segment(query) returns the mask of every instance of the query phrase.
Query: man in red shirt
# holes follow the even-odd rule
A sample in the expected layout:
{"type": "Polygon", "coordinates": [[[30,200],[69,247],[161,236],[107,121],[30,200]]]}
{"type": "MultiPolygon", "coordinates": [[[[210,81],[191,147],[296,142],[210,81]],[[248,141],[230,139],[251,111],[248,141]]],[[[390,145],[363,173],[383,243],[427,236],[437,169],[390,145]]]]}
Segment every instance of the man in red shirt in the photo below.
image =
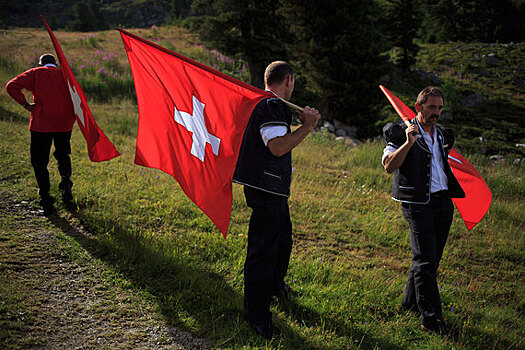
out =
{"type": "Polygon", "coordinates": [[[72,201],[71,162],[70,157],[71,149],[70,144],[71,132],[75,119],[74,110],[68,86],[62,74],[61,70],[57,67],[55,57],[50,54],[45,54],[40,57],[39,66],[28,70],[9,81],[6,86],[6,90],[11,97],[31,113],[29,128],[31,135],[31,143],[30,148],[31,162],[39,188],[40,202],[44,210],[44,215],[48,216],[54,213],[55,209],[53,205],[54,198],[49,195],[50,186],[49,173],[47,168],[52,141],[56,148],[53,154],[56,159],[61,179],[59,186],[62,192],[62,201],[67,202],[72,201]],[[22,91],[23,88],[33,93],[33,103],[28,103],[22,91]]]}

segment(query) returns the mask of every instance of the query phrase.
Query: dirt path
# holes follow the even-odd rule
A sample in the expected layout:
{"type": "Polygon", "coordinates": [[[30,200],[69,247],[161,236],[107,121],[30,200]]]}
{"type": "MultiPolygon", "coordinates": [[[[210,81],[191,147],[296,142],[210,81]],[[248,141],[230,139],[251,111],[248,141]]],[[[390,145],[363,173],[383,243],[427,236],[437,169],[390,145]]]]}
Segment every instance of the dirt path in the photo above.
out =
{"type": "MultiPolygon", "coordinates": [[[[6,345],[11,348],[82,349],[110,349],[121,348],[144,349],[198,349],[213,347],[210,341],[195,338],[189,333],[165,324],[152,305],[141,298],[137,291],[131,288],[125,289],[107,282],[107,272],[102,264],[95,259],[87,256],[85,265],[81,266],[73,261],[65,254],[56,237],[60,229],[27,203],[16,203],[11,200],[8,193],[0,192],[0,283],[4,284],[3,290],[10,290],[23,306],[17,314],[7,317],[0,312],[0,322],[9,325],[10,319],[16,318],[16,322],[23,324],[18,336],[8,338],[6,345]]],[[[75,234],[91,235],[79,225],[71,224],[72,238],[75,234]]],[[[5,302],[0,295],[0,303],[5,302]]],[[[57,218],[58,222],[65,219],[57,218]]]]}

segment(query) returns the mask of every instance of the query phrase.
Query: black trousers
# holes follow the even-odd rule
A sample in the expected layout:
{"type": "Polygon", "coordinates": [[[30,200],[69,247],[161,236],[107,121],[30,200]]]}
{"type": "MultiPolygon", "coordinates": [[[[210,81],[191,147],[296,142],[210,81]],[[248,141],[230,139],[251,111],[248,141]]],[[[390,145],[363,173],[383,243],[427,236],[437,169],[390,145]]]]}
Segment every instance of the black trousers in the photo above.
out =
{"type": "Polygon", "coordinates": [[[446,194],[441,196],[431,195],[430,203],[425,205],[402,203],[402,214],[410,226],[410,241],[412,252],[412,262],[402,302],[405,307],[420,310],[423,325],[428,324],[442,318],[442,308],[436,276],[438,267],[445,247],[453,217],[454,208],[451,199],[446,194]]]}
{"type": "Polygon", "coordinates": [[[51,199],[49,194],[50,186],[49,173],[47,168],[49,161],[49,156],[52,143],[54,143],[55,149],[53,153],[56,160],[61,179],[59,186],[62,189],[73,184],[70,179],[72,173],[70,156],[71,152],[70,140],[71,138],[71,131],[67,132],[39,132],[31,131],[31,140],[30,149],[31,161],[39,189],[39,193],[42,203],[51,199]]]}
{"type": "Polygon", "coordinates": [[[287,199],[286,197],[274,195],[246,186],[244,191],[248,207],[252,207],[252,214],[249,222],[247,255],[244,267],[244,316],[250,322],[256,324],[264,324],[271,321],[270,304],[272,295],[277,295],[284,287],[284,278],[287,272],[292,248],[292,227],[287,199]]]}

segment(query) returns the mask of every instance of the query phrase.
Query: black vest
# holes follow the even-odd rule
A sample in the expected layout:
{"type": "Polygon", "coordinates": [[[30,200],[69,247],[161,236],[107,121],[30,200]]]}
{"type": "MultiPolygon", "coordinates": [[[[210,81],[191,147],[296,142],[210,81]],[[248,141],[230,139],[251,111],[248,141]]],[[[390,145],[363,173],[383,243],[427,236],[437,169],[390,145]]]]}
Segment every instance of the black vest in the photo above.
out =
{"type": "Polygon", "coordinates": [[[275,126],[282,125],[286,127],[289,134],[291,132],[290,127],[292,115],[285,103],[276,98],[269,98],[263,100],[257,104],[253,111],[244,133],[236,168],[233,179],[234,182],[268,192],[273,194],[287,197],[290,195],[291,175],[292,171],[291,160],[291,151],[280,157],[273,155],[263,141],[260,132],[261,128],[265,126],[275,126]]]}
{"type": "MultiPolygon", "coordinates": [[[[410,203],[425,204],[430,201],[430,186],[432,154],[422,136],[414,144],[408,152],[404,161],[400,167],[394,171],[392,191],[392,198],[398,201],[410,203]]],[[[464,198],[465,194],[459,183],[453,173],[447,160],[449,152],[454,143],[454,136],[451,130],[445,128],[436,124],[437,138],[440,148],[444,171],[447,177],[448,183],[448,193],[451,198],[464,198]]],[[[388,123],[383,129],[383,134],[387,143],[396,147],[400,147],[406,140],[406,136],[405,131],[407,126],[403,124],[398,124],[388,123]]]]}

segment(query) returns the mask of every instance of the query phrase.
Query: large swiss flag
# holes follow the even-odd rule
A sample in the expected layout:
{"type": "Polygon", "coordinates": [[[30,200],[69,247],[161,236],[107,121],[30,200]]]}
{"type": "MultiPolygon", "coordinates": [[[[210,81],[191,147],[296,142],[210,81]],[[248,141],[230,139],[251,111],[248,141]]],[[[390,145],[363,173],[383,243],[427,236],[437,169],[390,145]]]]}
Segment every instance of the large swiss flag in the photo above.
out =
{"type": "Polygon", "coordinates": [[[135,163],[140,165],[159,169],[173,176],[186,194],[214,223],[225,237],[229,226],[232,203],[232,180],[244,131],[253,109],[259,101],[273,95],[157,45],[119,28],[131,68],[137,96],[139,115],[135,163]]]}
{"type": "MultiPolygon", "coordinates": [[[[454,174],[465,193],[465,198],[454,198],[452,199],[466,225],[468,230],[471,230],[484,216],[490,207],[492,196],[491,192],[481,175],[472,164],[467,161],[458,151],[453,148],[449,151],[448,161],[454,174]]],[[[388,99],[403,121],[409,121],[415,117],[416,113],[404,104],[401,100],[381,84],[380,87],[388,99]]]]}
{"type": "Polygon", "coordinates": [[[87,98],[83,90],[77,81],[72,72],[56,38],[47,23],[44,16],[40,14],[48,31],[60,63],[62,72],[69,89],[78,125],[87,143],[88,152],[90,160],[94,162],[100,162],[109,160],[120,155],[115,147],[97,125],[87,103],[87,98]]]}

